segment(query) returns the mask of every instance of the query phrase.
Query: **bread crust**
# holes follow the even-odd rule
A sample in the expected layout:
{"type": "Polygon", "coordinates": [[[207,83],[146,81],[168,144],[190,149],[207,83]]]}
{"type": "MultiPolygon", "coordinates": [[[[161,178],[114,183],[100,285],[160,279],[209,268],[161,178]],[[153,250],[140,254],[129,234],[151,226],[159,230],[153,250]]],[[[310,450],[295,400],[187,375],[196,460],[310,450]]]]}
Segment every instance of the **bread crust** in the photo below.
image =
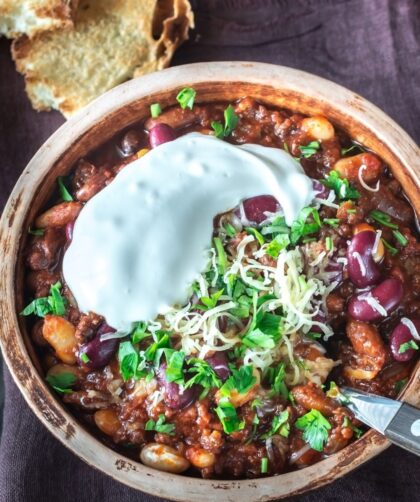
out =
{"type": "Polygon", "coordinates": [[[68,118],[96,97],[113,87],[131,78],[160,69],[168,66],[175,50],[188,36],[188,29],[193,26],[193,14],[188,0],[159,0],[157,9],[157,0],[80,0],[74,20],[74,30],[56,30],[39,34],[32,38],[26,36],[16,39],[12,45],[12,55],[18,71],[25,76],[27,94],[36,110],[58,109],[68,118]]]}
{"type": "Polygon", "coordinates": [[[0,0],[0,35],[4,35],[9,38],[14,38],[20,36],[25,35],[31,38],[42,32],[57,29],[71,29],[73,26],[73,17],[76,11],[78,0],[0,0]]]}

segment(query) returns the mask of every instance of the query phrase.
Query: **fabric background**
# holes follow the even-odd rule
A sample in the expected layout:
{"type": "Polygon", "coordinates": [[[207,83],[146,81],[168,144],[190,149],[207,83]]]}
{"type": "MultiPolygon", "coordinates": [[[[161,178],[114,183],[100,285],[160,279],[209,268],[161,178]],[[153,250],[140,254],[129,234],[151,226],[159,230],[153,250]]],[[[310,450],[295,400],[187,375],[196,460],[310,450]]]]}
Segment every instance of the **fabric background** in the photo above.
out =
{"type": "MultiPolygon", "coordinates": [[[[305,70],[338,82],[361,94],[379,106],[402,126],[416,141],[420,143],[420,1],[413,0],[192,0],[196,16],[196,30],[191,33],[191,39],[177,53],[173,64],[201,61],[232,60],[250,60],[276,63],[305,70]]],[[[52,437],[28,408],[6,369],[4,369],[5,392],[4,425],[0,446],[0,500],[5,502],[94,501],[155,501],[159,500],[123,486],[84,464],[52,437]]],[[[16,180],[28,161],[43,142],[64,120],[58,112],[38,113],[33,111],[24,93],[23,80],[15,71],[9,55],[9,42],[2,38],[0,45],[0,205],[2,209],[16,180]]],[[[331,485],[297,499],[302,502],[319,500],[341,502],[364,500],[371,502],[406,501],[420,500],[420,459],[395,447],[391,448],[364,467],[331,485]]]]}

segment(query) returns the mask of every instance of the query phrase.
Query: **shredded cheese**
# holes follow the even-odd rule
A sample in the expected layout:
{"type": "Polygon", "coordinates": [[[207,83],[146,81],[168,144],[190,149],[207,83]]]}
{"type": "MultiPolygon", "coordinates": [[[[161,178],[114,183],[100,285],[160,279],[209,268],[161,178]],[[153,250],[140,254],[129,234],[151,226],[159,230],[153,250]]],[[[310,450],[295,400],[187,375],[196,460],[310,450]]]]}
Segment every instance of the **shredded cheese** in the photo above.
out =
{"type": "Polygon", "coordinates": [[[363,172],[367,169],[367,165],[362,164],[359,169],[358,172],[358,179],[361,185],[367,190],[371,192],[378,192],[380,187],[380,181],[378,180],[375,187],[371,187],[364,181],[362,176],[363,172]]]}
{"type": "Polygon", "coordinates": [[[387,311],[371,293],[370,292],[360,297],[360,299],[364,299],[372,308],[384,317],[388,315],[387,311]]]}
{"type": "Polygon", "coordinates": [[[414,339],[419,340],[420,340],[420,335],[413,322],[409,319],[405,317],[401,318],[401,323],[405,325],[409,330],[414,339]]]}

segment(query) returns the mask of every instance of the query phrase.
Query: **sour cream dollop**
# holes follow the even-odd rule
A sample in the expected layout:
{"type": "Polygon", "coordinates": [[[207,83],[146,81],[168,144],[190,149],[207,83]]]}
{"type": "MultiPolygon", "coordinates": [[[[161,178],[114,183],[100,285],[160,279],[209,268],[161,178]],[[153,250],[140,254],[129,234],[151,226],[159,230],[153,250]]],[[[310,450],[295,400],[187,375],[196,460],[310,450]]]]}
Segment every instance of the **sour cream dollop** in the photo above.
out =
{"type": "Polygon", "coordinates": [[[209,259],[214,217],[237,206],[241,200],[263,194],[273,195],[279,202],[289,225],[295,220],[301,209],[309,204],[314,197],[312,183],[296,160],[283,150],[251,144],[236,146],[211,136],[190,133],[156,148],[123,169],[109,185],[87,202],[76,220],[72,241],[64,256],[63,267],[64,277],[82,312],[92,311],[105,317],[108,324],[119,330],[129,330],[134,321],[149,321],[166,312],[174,305],[183,305],[188,299],[191,284],[205,268],[209,259]]]}

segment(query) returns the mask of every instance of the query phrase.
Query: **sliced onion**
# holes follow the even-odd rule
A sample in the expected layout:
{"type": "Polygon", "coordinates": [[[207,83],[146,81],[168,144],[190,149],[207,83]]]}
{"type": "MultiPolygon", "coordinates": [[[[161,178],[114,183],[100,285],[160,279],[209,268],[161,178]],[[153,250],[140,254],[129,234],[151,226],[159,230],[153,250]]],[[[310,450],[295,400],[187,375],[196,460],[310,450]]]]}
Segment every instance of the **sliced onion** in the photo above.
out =
{"type": "Polygon", "coordinates": [[[419,340],[420,340],[420,335],[413,322],[409,319],[405,317],[404,317],[402,318],[401,319],[401,323],[403,324],[409,329],[410,333],[414,339],[419,340]]]}
{"type": "Polygon", "coordinates": [[[361,185],[367,190],[371,192],[378,192],[378,191],[380,187],[380,181],[378,180],[375,187],[374,188],[367,185],[365,181],[363,179],[362,174],[365,169],[367,169],[367,166],[363,164],[362,164],[359,169],[358,172],[358,178],[361,185]]]}
{"type": "Polygon", "coordinates": [[[290,457],[290,461],[289,459],[290,464],[293,464],[299,460],[305,453],[311,449],[310,445],[309,444],[305,444],[301,449],[296,452],[293,452],[290,457]]]}
{"type": "Polygon", "coordinates": [[[100,341],[103,342],[107,340],[121,338],[127,337],[126,336],[130,333],[121,331],[117,331],[115,332],[111,332],[105,333],[100,336],[100,341]]]}

